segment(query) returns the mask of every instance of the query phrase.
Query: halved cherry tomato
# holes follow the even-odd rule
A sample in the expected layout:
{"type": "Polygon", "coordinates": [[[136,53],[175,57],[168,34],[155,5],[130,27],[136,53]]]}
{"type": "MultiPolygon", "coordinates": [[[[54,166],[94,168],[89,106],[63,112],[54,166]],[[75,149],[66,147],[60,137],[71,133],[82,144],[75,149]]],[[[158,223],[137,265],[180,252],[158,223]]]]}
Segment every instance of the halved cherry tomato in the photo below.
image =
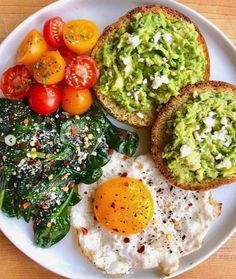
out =
{"type": "Polygon", "coordinates": [[[18,49],[17,56],[17,62],[25,65],[32,64],[38,61],[41,57],[43,53],[44,53],[48,50],[48,46],[42,34],[35,29],[34,29],[28,33],[20,45],[18,49]]]}
{"type": "Polygon", "coordinates": [[[58,49],[58,50],[64,59],[66,63],[67,66],[71,61],[71,60],[77,56],[77,54],[69,49],[64,45],[63,46],[58,49]]]}
{"type": "Polygon", "coordinates": [[[65,80],[68,85],[74,88],[79,89],[87,89],[92,87],[97,82],[99,75],[99,71],[95,61],[90,57],[88,56],[82,55],[84,56],[78,56],[75,58],[67,65],[65,73],[65,80]]]}
{"type": "Polygon", "coordinates": [[[48,115],[54,113],[58,108],[60,104],[61,100],[61,92],[56,86],[50,85],[46,86],[42,85],[37,85],[30,89],[30,91],[28,97],[28,101],[30,106],[33,111],[39,114],[46,115],[48,115]]]}
{"type": "Polygon", "coordinates": [[[97,41],[99,36],[99,31],[97,25],[90,21],[88,20],[82,19],[80,20],[71,20],[64,24],[63,31],[63,35],[64,41],[67,47],[78,54],[85,54],[89,52],[93,48],[97,41]]]}
{"type": "Polygon", "coordinates": [[[79,115],[84,113],[88,111],[91,106],[93,102],[92,94],[91,94],[90,90],[86,89],[82,90],[78,90],[70,87],[65,87],[62,93],[62,101],[61,103],[63,110],[71,114],[72,115],[79,115]]]}
{"type": "Polygon", "coordinates": [[[44,24],[43,33],[46,40],[48,44],[54,48],[58,48],[63,45],[64,45],[63,36],[63,30],[64,22],[61,18],[57,16],[50,19],[44,24]]]}
{"type": "Polygon", "coordinates": [[[1,80],[1,90],[2,90],[5,97],[11,99],[22,99],[28,95],[31,84],[32,84],[31,75],[27,68],[23,65],[17,65],[15,66],[10,68],[6,71],[3,74],[1,80]]]}
{"type": "Polygon", "coordinates": [[[38,62],[34,65],[33,74],[34,72],[34,77],[36,81],[42,84],[55,84],[63,80],[65,72],[65,62],[63,58],[60,54],[59,51],[46,51],[42,56],[38,62]]]}

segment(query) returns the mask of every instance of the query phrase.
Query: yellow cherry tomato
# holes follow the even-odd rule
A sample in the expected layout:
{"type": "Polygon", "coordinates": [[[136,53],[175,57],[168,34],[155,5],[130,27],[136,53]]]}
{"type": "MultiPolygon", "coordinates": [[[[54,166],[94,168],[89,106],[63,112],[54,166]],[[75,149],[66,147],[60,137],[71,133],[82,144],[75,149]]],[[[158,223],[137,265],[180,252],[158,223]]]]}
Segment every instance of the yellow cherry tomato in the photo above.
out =
{"type": "Polygon", "coordinates": [[[97,25],[90,21],[88,20],[83,19],[79,20],[71,20],[64,24],[63,31],[63,38],[65,43],[67,47],[73,51],[78,54],[85,54],[90,52],[96,43],[98,39],[99,35],[99,31],[97,25]]]}
{"type": "Polygon", "coordinates": [[[91,94],[90,90],[86,89],[82,90],[78,90],[71,87],[65,87],[62,93],[62,101],[61,105],[64,111],[68,112],[72,115],[79,115],[84,113],[88,111],[91,106],[93,102],[92,94],[91,94]]]}
{"type": "Polygon", "coordinates": [[[65,73],[65,62],[59,51],[46,51],[34,66],[33,71],[34,77],[36,81],[42,84],[55,84],[63,80],[65,73]]]}
{"type": "Polygon", "coordinates": [[[17,63],[26,65],[33,64],[39,60],[43,54],[44,53],[48,50],[48,46],[42,34],[35,29],[34,29],[28,33],[20,45],[18,49],[17,56],[17,63]]]}

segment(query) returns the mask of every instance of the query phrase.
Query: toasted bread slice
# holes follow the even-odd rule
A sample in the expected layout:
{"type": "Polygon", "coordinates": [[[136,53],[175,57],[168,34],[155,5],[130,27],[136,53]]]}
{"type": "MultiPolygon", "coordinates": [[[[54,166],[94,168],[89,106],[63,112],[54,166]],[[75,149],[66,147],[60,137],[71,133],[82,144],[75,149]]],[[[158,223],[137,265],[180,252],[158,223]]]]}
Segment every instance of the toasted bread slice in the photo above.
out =
{"type": "Polygon", "coordinates": [[[177,182],[177,181],[168,170],[166,162],[161,156],[165,146],[169,141],[169,137],[166,132],[166,127],[167,121],[171,120],[175,115],[176,110],[184,103],[191,99],[194,91],[201,93],[200,92],[205,89],[216,90],[221,90],[226,93],[233,95],[236,99],[236,86],[225,82],[217,81],[210,81],[206,82],[200,82],[193,85],[190,85],[182,89],[179,96],[171,98],[169,102],[160,110],[157,116],[156,120],[152,129],[152,135],[151,152],[154,160],[157,166],[161,172],[168,181],[171,184],[187,190],[207,190],[218,187],[218,186],[236,181],[236,174],[231,177],[225,178],[219,178],[215,180],[207,180],[200,184],[196,179],[190,183],[186,184],[181,184],[177,182]]]}
{"type": "MultiPolygon", "coordinates": [[[[136,14],[141,13],[143,14],[148,13],[164,13],[168,18],[173,19],[183,20],[193,24],[195,28],[199,35],[198,38],[199,43],[202,45],[205,57],[207,63],[204,76],[204,80],[209,80],[210,72],[210,60],[207,46],[204,38],[196,25],[187,17],[183,14],[175,10],[171,9],[167,7],[156,5],[150,5],[138,7],[132,10],[125,15],[121,17],[118,21],[111,25],[105,28],[99,39],[92,52],[92,56],[96,61],[96,53],[103,44],[118,30],[123,26],[127,24],[136,14]]],[[[125,122],[133,126],[140,127],[147,127],[152,125],[154,121],[156,116],[156,112],[157,108],[153,108],[152,110],[147,113],[143,114],[143,117],[141,119],[137,114],[137,112],[130,112],[126,109],[120,106],[111,98],[106,96],[101,92],[100,93],[96,86],[93,88],[97,98],[101,103],[106,110],[114,117],[120,121],[125,122]]]]}

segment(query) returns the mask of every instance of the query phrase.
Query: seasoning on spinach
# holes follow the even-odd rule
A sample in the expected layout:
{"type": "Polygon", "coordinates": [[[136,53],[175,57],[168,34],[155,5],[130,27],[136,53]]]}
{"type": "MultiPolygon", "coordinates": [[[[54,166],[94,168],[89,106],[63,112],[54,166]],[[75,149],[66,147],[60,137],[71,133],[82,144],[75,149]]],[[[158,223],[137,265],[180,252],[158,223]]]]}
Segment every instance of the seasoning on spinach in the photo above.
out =
{"type": "Polygon", "coordinates": [[[76,190],[78,184],[82,182],[90,184],[98,180],[102,174],[102,168],[110,159],[110,148],[131,157],[135,152],[138,145],[138,137],[136,133],[123,130],[112,125],[97,106],[93,106],[87,113],[80,117],[73,117],[64,112],[59,111],[52,116],[42,117],[33,113],[23,102],[0,99],[0,208],[3,213],[10,217],[23,218],[26,222],[33,221],[34,239],[35,244],[41,247],[50,247],[59,241],[68,233],[70,226],[69,214],[71,206],[75,205],[80,199],[76,190]]]}

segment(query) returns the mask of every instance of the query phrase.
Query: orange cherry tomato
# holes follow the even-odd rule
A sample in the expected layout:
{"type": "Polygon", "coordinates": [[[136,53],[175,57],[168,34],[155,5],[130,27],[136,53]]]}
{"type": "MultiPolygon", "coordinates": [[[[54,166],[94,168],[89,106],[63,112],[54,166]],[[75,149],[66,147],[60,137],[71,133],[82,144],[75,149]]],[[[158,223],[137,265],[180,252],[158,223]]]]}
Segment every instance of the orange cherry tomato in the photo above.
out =
{"type": "Polygon", "coordinates": [[[71,87],[65,87],[62,93],[62,101],[61,105],[64,111],[68,112],[72,115],[79,115],[84,113],[88,111],[91,106],[93,102],[92,94],[91,94],[90,90],[86,89],[82,90],[78,90],[71,87]]]}
{"type": "Polygon", "coordinates": [[[63,80],[65,72],[65,62],[59,51],[46,51],[42,56],[38,62],[34,65],[33,71],[35,80],[39,83],[44,84],[55,84],[63,80]]]}
{"type": "Polygon", "coordinates": [[[96,43],[98,39],[99,35],[99,31],[97,25],[90,21],[88,20],[83,19],[79,20],[71,20],[64,24],[63,31],[63,35],[64,41],[67,47],[73,51],[78,54],[85,54],[90,52],[96,43]]]}
{"type": "Polygon", "coordinates": [[[35,29],[34,29],[28,33],[20,45],[18,49],[17,56],[17,61],[18,63],[26,65],[33,64],[39,60],[43,54],[44,53],[48,50],[48,46],[42,34],[35,29]]]}

